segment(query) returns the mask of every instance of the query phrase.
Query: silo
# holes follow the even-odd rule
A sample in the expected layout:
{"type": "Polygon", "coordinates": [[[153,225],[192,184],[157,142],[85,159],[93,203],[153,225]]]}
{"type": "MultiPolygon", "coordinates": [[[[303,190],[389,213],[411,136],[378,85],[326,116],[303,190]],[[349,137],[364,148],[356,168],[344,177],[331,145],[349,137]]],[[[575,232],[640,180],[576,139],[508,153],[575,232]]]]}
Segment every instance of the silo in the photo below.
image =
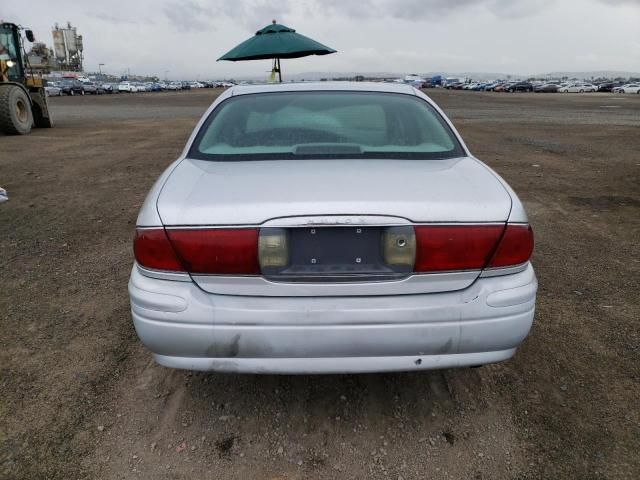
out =
{"type": "Polygon", "coordinates": [[[64,34],[64,38],[66,45],[66,47],[70,57],[76,54],[78,51],[76,39],[76,28],[68,28],[63,30],[64,34]]]}
{"type": "Polygon", "coordinates": [[[58,29],[56,25],[56,28],[52,30],[53,39],[55,55],[58,60],[66,61],[67,57],[66,49],[65,44],[63,30],[58,29]]]}

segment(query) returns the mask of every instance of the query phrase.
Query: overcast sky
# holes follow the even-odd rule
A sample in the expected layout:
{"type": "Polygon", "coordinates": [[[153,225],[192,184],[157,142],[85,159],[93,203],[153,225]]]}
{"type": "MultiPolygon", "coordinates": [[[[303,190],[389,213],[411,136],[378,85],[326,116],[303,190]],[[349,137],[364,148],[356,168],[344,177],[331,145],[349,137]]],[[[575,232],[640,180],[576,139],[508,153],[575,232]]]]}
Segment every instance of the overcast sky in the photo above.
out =
{"type": "Polygon", "coordinates": [[[63,24],[70,20],[84,37],[85,71],[97,71],[99,63],[105,63],[103,70],[120,75],[130,67],[131,73],[164,75],[165,69],[173,79],[210,79],[263,75],[270,69],[269,61],[239,62],[216,62],[217,58],[267,24],[273,19],[337,50],[338,54],[283,61],[283,73],[316,72],[396,72],[401,73],[478,71],[529,74],[559,71],[619,70],[640,72],[640,0],[242,0],[0,0],[0,17],[32,28],[38,39],[52,46],[51,28],[55,22],[63,24]]]}

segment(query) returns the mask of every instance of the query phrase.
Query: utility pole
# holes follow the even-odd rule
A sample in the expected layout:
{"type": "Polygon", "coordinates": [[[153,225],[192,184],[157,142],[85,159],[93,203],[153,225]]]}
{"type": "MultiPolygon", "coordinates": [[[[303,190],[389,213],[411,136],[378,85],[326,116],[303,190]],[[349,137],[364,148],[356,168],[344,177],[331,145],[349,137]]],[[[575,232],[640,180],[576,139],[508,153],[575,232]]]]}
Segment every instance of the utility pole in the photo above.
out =
{"type": "Polygon", "coordinates": [[[166,70],[165,69],[164,74],[165,81],[169,80],[168,79],[167,75],[170,70],[166,70]]]}
{"type": "Polygon", "coordinates": [[[101,68],[101,67],[105,65],[104,63],[99,63],[99,74],[102,75],[101,68]]]}

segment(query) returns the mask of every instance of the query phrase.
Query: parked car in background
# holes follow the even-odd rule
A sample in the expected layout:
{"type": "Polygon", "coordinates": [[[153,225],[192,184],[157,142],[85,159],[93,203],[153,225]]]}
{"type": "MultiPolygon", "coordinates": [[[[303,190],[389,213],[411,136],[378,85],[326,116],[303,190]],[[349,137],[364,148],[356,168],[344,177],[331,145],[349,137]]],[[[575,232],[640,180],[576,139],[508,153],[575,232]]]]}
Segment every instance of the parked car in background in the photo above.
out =
{"type": "Polygon", "coordinates": [[[631,83],[623,85],[617,89],[617,93],[632,93],[639,94],[640,92],[640,83],[631,83]]]}
{"type": "Polygon", "coordinates": [[[63,80],[59,83],[63,95],[68,95],[72,96],[77,95],[84,95],[85,91],[81,82],[77,80],[72,80],[66,79],[68,80],[63,80]]]}
{"type": "Polygon", "coordinates": [[[593,85],[588,83],[573,83],[560,87],[558,91],[562,93],[586,93],[595,92],[597,88],[593,85]]]}
{"type": "Polygon", "coordinates": [[[120,93],[120,91],[118,87],[118,84],[110,83],[106,83],[102,84],[102,86],[103,90],[104,88],[105,93],[112,94],[116,93],[114,94],[120,93]]]}
{"type": "Polygon", "coordinates": [[[622,82],[606,82],[598,84],[597,89],[598,92],[612,92],[614,88],[622,86],[622,82]]]}
{"type": "Polygon", "coordinates": [[[494,81],[496,82],[492,82],[484,86],[484,90],[487,91],[494,91],[494,89],[500,85],[501,85],[505,82],[499,81],[494,81]]]}
{"type": "Polygon", "coordinates": [[[167,90],[177,91],[182,89],[182,86],[180,82],[170,82],[167,86],[167,90]]]}
{"type": "Polygon", "coordinates": [[[118,90],[121,92],[134,93],[138,91],[138,89],[136,85],[130,82],[121,82],[118,86],[118,90]]]}
{"type": "Polygon", "coordinates": [[[534,92],[541,93],[554,93],[558,92],[559,87],[558,84],[552,83],[547,83],[543,84],[537,85],[534,88],[534,92]]]}
{"type": "Polygon", "coordinates": [[[523,81],[519,81],[521,82],[512,83],[505,87],[504,91],[511,92],[532,92],[533,90],[533,85],[529,82],[523,81]]]}
{"type": "Polygon", "coordinates": [[[98,89],[96,84],[92,82],[83,82],[82,84],[85,94],[90,94],[97,95],[98,93],[98,89]]]}
{"type": "Polygon", "coordinates": [[[57,82],[48,82],[46,86],[44,87],[47,96],[62,96],[62,88],[55,83],[57,82]]]}
{"type": "Polygon", "coordinates": [[[506,91],[507,88],[515,82],[506,82],[496,85],[493,89],[494,92],[502,92],[506,91]]]}
{"type": "Polygon", "coordinates": [[[484,88],[489,84],[485,82],[481,82],[473,85],[474,86],[470,88],[470,90],[477,91],[484,91],[484,88]]]}
{"type": "Polygon", "coordinates": [[[534,238],[522,204],[504,180],[472,155],[450,121],[426,95],[408,85],[396,83],[317,83],[236,86],[222,93],[204,115],[183,153],[161,176],[147,196],[138,217],[134,245],[135,260],[128,285],[134,329],[159,364],[174,368],[249,373],[348,373],[440,369],[489,364],[511,358],[533,323],[537,283],[530,261],[534,238]]]}

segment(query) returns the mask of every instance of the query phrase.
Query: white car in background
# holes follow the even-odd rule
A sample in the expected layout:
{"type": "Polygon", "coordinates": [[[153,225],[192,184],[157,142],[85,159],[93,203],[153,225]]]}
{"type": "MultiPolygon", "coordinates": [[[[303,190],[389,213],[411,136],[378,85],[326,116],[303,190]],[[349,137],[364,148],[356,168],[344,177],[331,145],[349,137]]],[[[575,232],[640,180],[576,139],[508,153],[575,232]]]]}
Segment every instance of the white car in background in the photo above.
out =
{"type": "Polygon", "coordinates": [[[617,92],[618,93],[631,93],[640,94],[640,83],[630,83],[620,86],[613,90],[617,92]]]}
{"type": "Polygon", "coordinates": [[[118,85],[118,90],[122,92],[126,92],[133,93],[137,92],[138,90],[137,86],[132,83],[128,82],[123,82],[118,85]]]}
{"type": "Polygon", "coordinates": [[[595,85],[587,83],[573,83],[568,85],[560,87],[558,91],[562,93],[587,93],[596,92],[597,88],[595,85]]]}
{"type": "Polygon", "coordinates": [[[62,96],[62,89],[54,82],[49,82],[49,84],[48,85],[44,87],[47,96],[62,96]]]}

